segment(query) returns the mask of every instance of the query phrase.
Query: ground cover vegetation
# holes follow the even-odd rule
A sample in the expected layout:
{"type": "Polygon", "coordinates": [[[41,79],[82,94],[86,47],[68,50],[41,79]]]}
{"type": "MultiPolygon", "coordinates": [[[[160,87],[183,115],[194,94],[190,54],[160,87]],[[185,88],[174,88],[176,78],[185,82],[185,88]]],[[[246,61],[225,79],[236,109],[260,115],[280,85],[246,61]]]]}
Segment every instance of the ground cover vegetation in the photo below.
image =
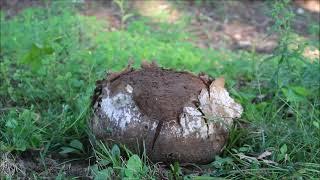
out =
{"type": "MultiPolygon", "coordinates": [[[[65,1],[52,1],[47,8],[41,7],[26,8],[14,17],[6,18],[5,12],[1,12],[0,71],[0,126],[1,178],[30,177],[34,179],[49,177],[60,179],[75,177],[88,177],[98,179],[116,178],[123,179],[156,179],[160,178],[177,179],[243,178],[264,179],[292,178],[303,179],[320,178],[320,69],[319,58],[312,59],[302,55],[305,46],[317,44],[312,40],[299,40],[291,25],[294,15],[286,2],[277,2],[270,4],[270,14],[274,20],[270,33],[279,35],[280,39],[277,48],[270,54],[260,54],[254,51],[234,51],[226,49],[222,50],[197,48],[189,39],[195,38],[185,30],[190,20],[187,16],[177,23],[155,22],[148,18],[134,15],[127,12],[124,1],[115,1],[122,13],[121,28],[111,31],[106,24],[95,18],[79,14],[77,4],[65,1]],[[137,68],[142,60],[154,60],[163,67],[191,71],[195,73],[204,72],[214,77],[225,76],[227,88],[231,94],[244,108],[244,113],[231,130],[229,141],[221,155],[217,156],[212,163],[205,165],[188,164],[184,165],[177,163],[166,166],[149,162],[145,154],[139,155],[133,154],[124,147],[116,145],[108,147],[96,141],[91,135],[87,125],[91,113],[91,96],[95,87],[95,81],[104,77],[106,72],[121,70],[131,60],[137,68]],[[28,161],[24,157],[30,155],[38,161],[37,168],[24,170],[17,160],[28,161]],[[72,172],[73,162],[80,164],[72,172]],[[48,159],[53,159],[56,163],[48,165],[48,159]],[[71,162],[71,168],[65,165],[71,162]]],[[[310,26],[312,33],[318,33],[319,27],[316,23],[310,26]]]]}

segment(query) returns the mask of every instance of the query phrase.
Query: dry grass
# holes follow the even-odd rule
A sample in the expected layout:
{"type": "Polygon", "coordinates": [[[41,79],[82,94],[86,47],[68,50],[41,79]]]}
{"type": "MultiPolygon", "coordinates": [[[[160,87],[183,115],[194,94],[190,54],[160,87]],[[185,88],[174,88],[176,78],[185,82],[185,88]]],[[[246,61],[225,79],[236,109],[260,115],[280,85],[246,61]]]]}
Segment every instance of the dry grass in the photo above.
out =
{"type": "Polygon", "coordinates": [[[8,152],[1,154],[0,167],[0,174],[7,177],[13,177],[19,175],[17,176],[24,177],[26,176],[25,169],[23,165],[23,163],[19,163],[19,160],[10,153],[8,152]]]}

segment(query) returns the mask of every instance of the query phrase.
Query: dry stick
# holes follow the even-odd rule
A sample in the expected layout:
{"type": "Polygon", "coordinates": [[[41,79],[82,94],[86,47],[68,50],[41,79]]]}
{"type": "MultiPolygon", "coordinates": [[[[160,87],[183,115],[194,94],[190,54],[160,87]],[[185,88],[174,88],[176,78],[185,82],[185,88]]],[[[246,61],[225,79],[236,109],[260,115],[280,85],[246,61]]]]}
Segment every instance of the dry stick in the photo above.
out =
{"type": "Polygon", "coordinates": [[[155,143],[158,138],[162,128],[163,124],[163,120],[160,120],[157,126],[155,134],[153,139],[152,146],[152,151],[154,148],[155,143]]]}

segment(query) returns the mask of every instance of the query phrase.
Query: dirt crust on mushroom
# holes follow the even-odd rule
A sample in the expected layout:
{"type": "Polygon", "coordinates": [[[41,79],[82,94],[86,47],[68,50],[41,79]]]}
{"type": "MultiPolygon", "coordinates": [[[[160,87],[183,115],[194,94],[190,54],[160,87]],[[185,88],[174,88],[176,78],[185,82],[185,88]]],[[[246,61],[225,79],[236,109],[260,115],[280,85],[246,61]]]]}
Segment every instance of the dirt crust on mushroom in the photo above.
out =
{"type": "Polygon", "coordinates": [[[149,67],[127,73],[120,76],[115,80],[110,83],[111,94],[113,94],[123,87],[120,85],[130,85],[133,89],[133,98],[142,113],[150,118],[161,121],[178,121],[183,109],[191,100],[197,101],[197,97],[202,89],[207,87],[200,78],[188,72],[177,72],[156,67],[149,67]]]}
{"type": "Polygon", "coordinates": [[[206,163],[212,161],[215,155],[219,153],[223,147],[228,137],[228,130],[227,125],[232,124],[232,119],[240,116],[243,108],[232,99],[224,88],[224,83],[223,79],[214,80],[207,75],[203,74],[197,76],[189,72],[184,71],[180,72],[168,69],[160,68],[154,63],[143,63],[140,69],[135,70],[129,66],[121,72],[109,74],[105,80],[98,81],[93,100],[94,115],[91,121],[91,126],[92,132],[106,143],[120,143],[126,146],[135,153],[139,153],[144,146],[148,156],[153,161],[171,162],[176,161],[183,163],[206,163]]]}

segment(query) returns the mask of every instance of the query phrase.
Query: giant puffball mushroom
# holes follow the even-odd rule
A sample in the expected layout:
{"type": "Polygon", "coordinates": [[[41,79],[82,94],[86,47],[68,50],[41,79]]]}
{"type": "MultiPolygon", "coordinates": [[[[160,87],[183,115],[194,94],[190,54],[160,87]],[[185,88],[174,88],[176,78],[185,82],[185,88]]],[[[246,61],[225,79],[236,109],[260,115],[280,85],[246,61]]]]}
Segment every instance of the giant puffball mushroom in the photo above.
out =
{"type": "Polygon", "coordinates": [[[228,128],[233,122],[233,118],[239,118],[243,110],[240,104],[236,103],[229,95],[224,86],[224,78],[218,78],[213,80],[204,74],[197,76],[188,72],[179,72],[172,70],[160,68],[155,64],[143,63],[141,69],[135,70],[129,66],[120,73],[109,74],[106,79],[98,82],[93,101],[94,114],[90,123],[93,134],[107,144],[122,144],[132,151],[138,154],[144,146],[149,158],[154,162],[163,162],[170,163],[176,161],[183,163],[207,163],[212,161],[216,154],[220,153],[228,138],[228,128]]]}

